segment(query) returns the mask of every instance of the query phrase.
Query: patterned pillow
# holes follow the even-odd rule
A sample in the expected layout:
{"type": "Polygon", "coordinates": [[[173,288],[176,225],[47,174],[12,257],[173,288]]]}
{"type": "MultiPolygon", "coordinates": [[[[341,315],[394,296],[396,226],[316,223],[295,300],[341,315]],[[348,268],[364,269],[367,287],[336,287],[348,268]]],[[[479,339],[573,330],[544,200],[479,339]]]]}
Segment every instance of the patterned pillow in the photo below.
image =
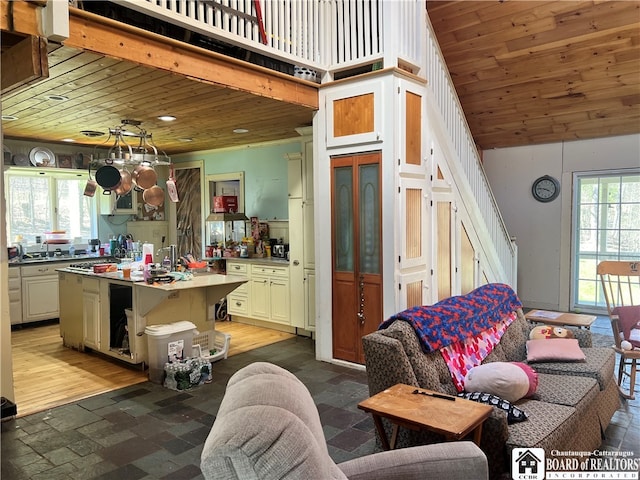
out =
{"type": "Polygon", "coordinates": [[[501,409],[507,412],[507,420],[509,424],[525,421],[528,417],[524,411],[505,400],[495,395],[484,392],[460,392],[457,396],[466,399],[490,405],[501,409]]]}

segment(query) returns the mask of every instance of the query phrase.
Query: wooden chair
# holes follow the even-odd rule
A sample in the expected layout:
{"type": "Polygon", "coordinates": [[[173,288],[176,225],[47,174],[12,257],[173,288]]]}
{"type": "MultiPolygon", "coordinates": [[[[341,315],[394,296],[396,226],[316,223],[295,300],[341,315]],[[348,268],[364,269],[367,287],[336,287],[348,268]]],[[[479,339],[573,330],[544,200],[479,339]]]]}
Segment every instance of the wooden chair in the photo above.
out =
{"type": "Polygon", "coordinates": [[[614,350],[619,354],[618,379],[618,386],[621,394],[624,398],[631,399],[635,398],[634,394],[638,359],[640,359],[640,350],[624,350],[621,346],[621,327],[618,314],[617,307],[628,306],[640,306],[640,262],[626,261],[603,261],[597,265],[597,274],[599,275],[604,293],[615,342],[614,350]],[[624,391],[623,384],[623,377],[629,377],[629,392],[624,391]]]}

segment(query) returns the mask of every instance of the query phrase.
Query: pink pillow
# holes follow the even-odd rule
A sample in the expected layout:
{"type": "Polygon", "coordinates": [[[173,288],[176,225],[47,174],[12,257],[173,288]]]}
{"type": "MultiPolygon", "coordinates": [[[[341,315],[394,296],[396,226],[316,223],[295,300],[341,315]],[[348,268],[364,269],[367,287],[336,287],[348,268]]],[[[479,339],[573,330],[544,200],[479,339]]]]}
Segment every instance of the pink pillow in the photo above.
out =
{"type": "Polygon", "coordinates": [[[618,315],[620,329],[624,335],[624,339],[630,342],[634,347],[640,347],[640,342],[634,339],[631,334],[632,330],[636,329],[640,329],[640,306],[621,306],[616,308],[612,312],[613,314],[618,315]]]}
{"type": "Polygon", "coordinates": [[[529,340],[526,342],[527,356],[527,362],[562,361],[586,361],[585,353],[580,349],[577,339],[561,338],[563,339],[553,338],[552,339],[534,340],[529,340]]]}

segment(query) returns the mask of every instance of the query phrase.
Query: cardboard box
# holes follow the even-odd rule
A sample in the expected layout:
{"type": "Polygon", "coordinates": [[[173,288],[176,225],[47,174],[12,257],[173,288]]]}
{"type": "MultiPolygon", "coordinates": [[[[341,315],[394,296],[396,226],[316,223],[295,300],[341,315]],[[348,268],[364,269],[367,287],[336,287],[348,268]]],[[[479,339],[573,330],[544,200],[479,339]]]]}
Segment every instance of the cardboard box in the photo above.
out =
{"type": "Polygon", "coordinates": [[[213,196],[213,213],[235,213],[238,211],[238,207],[237,196],[213,196]]]}

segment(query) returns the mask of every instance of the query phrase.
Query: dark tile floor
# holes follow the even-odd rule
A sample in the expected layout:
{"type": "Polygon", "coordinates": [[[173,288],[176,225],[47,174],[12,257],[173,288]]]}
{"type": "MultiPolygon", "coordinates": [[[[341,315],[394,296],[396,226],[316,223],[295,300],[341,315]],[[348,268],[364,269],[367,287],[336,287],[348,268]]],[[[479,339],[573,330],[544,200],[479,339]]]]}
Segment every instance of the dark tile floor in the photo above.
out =
{"type": "MultiPolygon", "coordinates": [[[[107,480],[166,479],[177,480],[203,478],[198,467],[202,447],[212,425],[229,377],[240,368],[255,361],[270,361],[292,371],[307,385],[318,407],[331,457],[339,462],[371,453],[376,450],[373,423],[368,415],[357,409],[357,403],[368,396],[365,371],[315,361],[313,340],[298,337],[232,357],[214,364],[213,382],[184,392],[173,391],[149,382],[129,387],[29,416],[3,422],[1,438],[1,478],[20,480],[95,479],[107,480]]],[[[640,400],[623,403],[608,429],[602,448],[640,452],[640,400]]],[[[607,324],[597,322],[592,330],[609,335],[607,324]]]]}

